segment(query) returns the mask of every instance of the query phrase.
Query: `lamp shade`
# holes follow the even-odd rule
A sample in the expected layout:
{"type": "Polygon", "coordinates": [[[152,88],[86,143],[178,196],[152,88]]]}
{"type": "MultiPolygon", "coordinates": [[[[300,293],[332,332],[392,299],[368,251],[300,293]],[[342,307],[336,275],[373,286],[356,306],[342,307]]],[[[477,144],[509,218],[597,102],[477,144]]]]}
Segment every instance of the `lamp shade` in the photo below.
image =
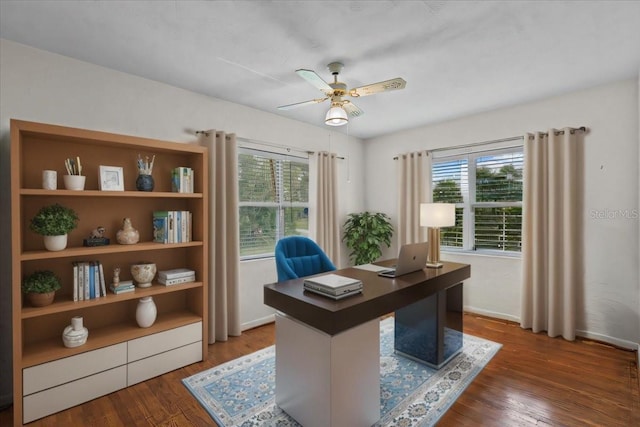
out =
{"type": "Polygon", "coordinates": [[[326,114],[325,121],[326,124],[332,126],[340,126],[348,123],[348,116],[346,111],[339,105],[333,105],[326,114]]]}
{"type": "Polygon", "coordinates": [[[422,203],[420,206],[420,225],[426,227],[447,227],[455,225],[455,204],[449,203],[422,203]]]}

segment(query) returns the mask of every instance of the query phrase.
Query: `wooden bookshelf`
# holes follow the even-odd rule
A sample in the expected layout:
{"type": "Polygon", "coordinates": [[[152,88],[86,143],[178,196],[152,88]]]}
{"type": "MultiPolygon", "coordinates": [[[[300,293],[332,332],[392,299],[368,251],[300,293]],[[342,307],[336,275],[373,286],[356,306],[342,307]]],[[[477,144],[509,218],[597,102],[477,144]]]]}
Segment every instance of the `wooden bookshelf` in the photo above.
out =
{"type": "MultiPolygon", "coordinates": [[[[45,416],[41,407],[34,408],[32,402],[50,402],[55,393],[56,385],[26,395],[23,391],[23,375],[29,370],[52,366],[70,366],[90,358],[100,359],[102,350],[106,354],[134,345],[149,351],[142,360],[128,361],[125,350],[123,366],[93,367],[90,375],[82,379],[84,387],[94,379],[97,389],[107,389],[99,383],[111,373],[138,370],[134,380],[140,381],[140,367],[147,359],[154,364],[156,354],[176,351],[176,357],[158,369],[172,370],[207,357],[208,270],[208,164],[206,148],[195,144],[185,144],[11,119],[11,182],[13,369],[14,426],[45,416]],[[108,288],[114,267],[121,267],[120,280],[131,280],[130,266],[142,260],[154,262],[159,270],[187,267],[196,271],[196,282],[167,286],[155,283],[149,288],[137,288],[132,292],[73,302],[73,261],[99,260],[103,267],[108,288]],[[69,234],[67,249],[51,253],[44,248],[43,238],[29,230],[30,220],[40,208],[57,202],[75,210],[79,217],[78,227],[69,234]],[[165,244],[153,242],[152,215],[155,210],[191,211],[192,215],[192,242],[165,244]],[[26,275],[41,269],[53,270],[62,282],[62,289],[57,291],[54,303],[45,307],[30,307],[21,294],[21,280],[26,275]],[[82,316],[90,334],[87,343],[77,348],[65,348],[60,335],[73,316],[82,316]],[[84,191],[65,190],[63,185],[64,159],[81,157],[86,182],[84,191]],[[156,156],[153,170],[154,190],[150,192],[135,191],[137,156],[156,156]],[[99,169],[99,165],[123,167],[125,191],[99,191],[99,169]],[[135,309],[138,299],[145,296],[153,296],[158,313],[156,322],[150,328],[139,328],[135,321],[135,309]],[[194,193],[176,193],[171,191],[171,170],[179,165],[194,169],[194,193]],[[133,245],[119,245],[115,235],[127,216],[140,234],[140,242],[133,245]],[[82,241],[99,225],[105,227],[110,246],[82,247],[82,241]],[[56,170],[58,174],[58,190],[41,189],[41,176],[44,169],[56,170]],[[194,338],[174,339],[184,331],[194,338]],[[166,343],[175,341],[176,348],[167,348],[166,343]],[[154,351],[153,342],[165,341],[154,351]]],[[[67,393],[63,403],[52,402],[50,413],[84,402],[81,392],[74,402],[67,393]]],[[[64,382],[65,391],[74,384],[72,368],[67,368],[71,379],[64,382]]],[[[134,377],[125,375],[117,387],[127,387],[134,377]]]]}

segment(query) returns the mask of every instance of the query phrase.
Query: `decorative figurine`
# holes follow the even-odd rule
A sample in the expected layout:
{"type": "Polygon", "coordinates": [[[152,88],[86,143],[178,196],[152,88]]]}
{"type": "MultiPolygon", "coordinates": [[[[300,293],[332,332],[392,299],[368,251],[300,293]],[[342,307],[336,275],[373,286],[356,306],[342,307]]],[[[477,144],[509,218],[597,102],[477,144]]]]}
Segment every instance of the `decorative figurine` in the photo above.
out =
{"type": "Polygon", "coordinates": [[[96,246],[110,245],[110,239],[104,237],[105,229],[103,226],[99,226],[92,230],[88,238],[83,240],[83,246],[91,247],[96,246]]]}
{"type": "Polygon", "coordinates": [[[113,272],[113,287],[117,287],[119,284],[120,280],[119,276],[120,272],[120,268],[118,267],[114,267],[113,272]]]}
{"type": "Polygon", "coordinates": [[[116,236],[118,243],[123,245],[130,244],[134,244],[138,243],[139,239],[139,233],[132,225],[130,218],[123,218],[123,225],[122,229],[118,231],[116,236]]]}

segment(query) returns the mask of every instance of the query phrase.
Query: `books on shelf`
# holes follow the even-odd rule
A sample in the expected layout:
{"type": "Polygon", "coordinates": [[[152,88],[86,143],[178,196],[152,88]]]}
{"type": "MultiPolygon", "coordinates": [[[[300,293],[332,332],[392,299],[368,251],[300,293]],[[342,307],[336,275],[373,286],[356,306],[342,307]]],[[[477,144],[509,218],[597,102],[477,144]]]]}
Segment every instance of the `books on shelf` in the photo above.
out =
{"type": "Polygon", "coordinates": [[[158,277],[158,283],[162,284],[166,286],[175,285],[185,283],[194,282],[195,280],[195,274],[192,274],[192,275],[181,277],[170,279],[158,277]]]}
{"type": "Polygon", "coordinates": [[[104,277],[103,267],[99,261],[78,261],[73,263],[73,301],[79,301],[93,299],[106,296],[106,285],[104,277]]]}
{"type": "Polygon", "coordinates": [[[158,271],[158,278],[173,279],[178,278],[186,276],[195,275],[195,271],[187,268],[175,268],[177,269],[164,270],[158,271]]]}
{"type": "Polygon", "coordinates": [[[335,299],[339,299],[362,292],[363,284],[360,280],[338,275],[336,274],[331,273],[320,276],[306,278],[303,285],[304,289],[322,295],[335,299]]]}
{"type": "Polygon", "coordinates": [[[195,271],[190,269],[184,268],[175,269],[159,271],[157,281],[161,284],[167,286],[191,282],[195,282],[195,271]]]}
{"type": "Polygon", "coordinates": [[[192,229],[192,213],[188,211],[153,211],[153,238],[154,242],[163,243],[182,243],[191,241],[192,229]]]}
{"type": "Polygon", "coordinates": [[[194,172],[192,168],[186,167],[177,167],[172,170],[171,178],[172,186],[172,192],[185,193],[194,193],[194,172]]]}
{"type": "Polygon", "coordinates": [[[117,285],[119,286],[114,286],[112,283],[109,288],[113,294],[119,294],[128,292],[132,292],[136,289],[132,281],[122,281],[117,285]]]}

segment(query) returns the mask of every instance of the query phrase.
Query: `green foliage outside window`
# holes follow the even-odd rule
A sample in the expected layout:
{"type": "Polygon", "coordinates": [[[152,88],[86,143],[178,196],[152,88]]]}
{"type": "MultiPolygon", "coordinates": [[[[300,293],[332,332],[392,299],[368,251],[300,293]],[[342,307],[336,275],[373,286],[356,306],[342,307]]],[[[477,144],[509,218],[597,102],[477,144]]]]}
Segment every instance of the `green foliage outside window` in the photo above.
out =
{"type": "Polygon", "coordinates": [[[239,211],[240,256],[272,255],[276,241],[286,235],[308,234],[308,190],[309,182],[308,163],[303,159],[298,160],[290,157],[271,155],[265,152],[240,152],[238,157],[239,211]]]}
{"type": "Polygon", "coordinates": [[[452,203],[457,204],[455,226],[441,229],[441,245],[452,247],[464,248],[464,228],[463,223],[465,206],[471,206],[474,214],[473,235],[473,249],[485,249],[505,251],[521,251],[522,208],[518,205],[522,200],[523,185],[522,178],[522,152],[516,152],[507,154],[487,155],[475,159],[474,168],[467,165],[467,159],[458,159],[435,163],[433,202],[452,203]],[[466,198],[470,198],[467,176],[475,168],[475,199],[467,203],[466,198]]]}

